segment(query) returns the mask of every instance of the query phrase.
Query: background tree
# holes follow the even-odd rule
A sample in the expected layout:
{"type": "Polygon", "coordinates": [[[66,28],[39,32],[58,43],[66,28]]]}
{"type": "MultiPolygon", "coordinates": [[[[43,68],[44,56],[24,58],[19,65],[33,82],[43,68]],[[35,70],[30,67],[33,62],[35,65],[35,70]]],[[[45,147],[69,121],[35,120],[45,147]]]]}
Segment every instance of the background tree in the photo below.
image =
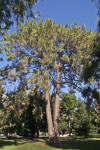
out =
{"type": "MultiPolygon", "coordinates": [[[[10,24],[11,26],[14,22],[15,21],[22,21],[26,18],[25,17],[27,18],[30,17],[34,18],[35,16],[34,10],[33,7],[38,1],[39,0],[1,0],[0,3],[0,29],[6,29],[10,27],[10,24]]],[[[39,13],[38,14],[39,16],[39,13]]]]}
{"type": "Polygon", "coordinates": [[[64,131],[65,130],[66,131],[68,127],[68,132],[70,136],[72,132],[72,128],[73,116],[76,106],[77,108],[77,103],[76,96],[73,94],[67,93],[63,93],[61,97],[60,106],[60,119],[61,117],[60,122],[60,130],[64,131]],[[64,127],[65,125],[65,129],[64,127]]]}
{"type": "Polygon", "coordinates": [[[92,51],[91,56],[90,58],[86,60],[85,66],[83,72],[83,76],[86,82],[87,81],[89,80],[87,79],[93,78],[97,81],[98,85],[98,89],[100,85],[99,81],[100,83],[100,75],[99,77],[100,71],[100,50],[99,52],[100,44],[100,0],[91,0],[91,1],[96,3],[96,7],[98,8],[98,15],[97,28],[97,32],[94,39],[93,44],[93,48],[90,50],[92,51]]]}
{"type": "MultiPolygon", "coordinates": [[[[4,107],[4,103],[3,98],[4,90],[1,84],[0,85],[0,124],[2,124],[2,119],[4,107]]],[[[0,125],[0,127],[0,133],[2,130],[0,125]]]]}
{"type": "Polygon", "coordinates": [[[99,52],[100,44],[100,37],[99,33],[97,33],[94,39],[93,44],[93,49],[92,47],[91,52],[92,52],[89,58],[85,60],[84,66],[82,74],[83,79],[84,77],[85,82],[88,82],[90,80],[91,83],[91,80],[95,82],[95,81],[97,82],[96,85],[97,85],[99,90],[100,85],[100,75],[99,77],[100,71],[100,50],[99,52]]]}
{"type": "Polygon", "coordinates": [[[7,134],[10,133],[15,133],[15,132],[20,135],[27,136],[35,136],[36,133],[38,138],[39,136],[39,131],[45,132],[47,128],[45,110],[45,106],[44,102],[43,95],[42,93],[38,94],[40,93],[34,89],[35,90],[28,94],[27,94],[25,90],[24,90],[20,87],[18,92],[18,89],[13,92],[10,93],[5,96],[4,101],[4,107],[2,112],[1,110],[0,117],[1,118],[0,127],[2,132],[7,134]]]}
{"type": "Polygon", "coordinates": [[[82,92],[82,95],[85,99],[86,108],[89,114],[90,110],[91,112],[91,107],[95,105],[95,104],[99,104],[99,94],[97,89],[90,86],[88,86],[84,88],[82,92]]]}
{"type": "Polygon", "coordinates": [[[100,0],[91,0],[93,3],[94,1],[98,10],[98,16],[97,27],[97,31],[100,32],[100,0]]]}
{"type": "MultiPolygon", "coordinates": [[[[91,85],[91,89],[90,87],[87,87],[87,96],[90,92],[92,96],[92,99],[96,99],[97,100],[97,104],[99,107],[100,103],[99,91],[100,87],[100,0],[91,0],[96,2],[96,6],[98,9],[98,15],[97,28],[97,32],[93,41],[93,48],[92,46],[90,56],[88,59],[87,58],[83,64],[82,78],[84,79],[86,85],[87,82],[88,83],[91,85]],[[94,85],[95,83],[95,88],[93,93],[93,90],[92,85],[94,85]]],[[[86,89],[85,90],[84,88],[83,93],[86,94],[86,89]]]]}
{"type": "Polygon", "coordinates": [[[1,84],[0,85],[0,109],[4,108],[3,107],[3,98],[4,90],[1,84]]]}
{"type": "Polygon", "coordinates": [[[37,134],[36,136],[39,137],[39,131],[44,132],[48,131],[47,130],[46,116],[45,109],[45,103],[43,93],[42,94],[39,90],[38,92],[38,89],[33,89],[35,90],[31,91],[32,92],[28,94],[29,99],[29,103],[26,110],[22,113],[22,122],[21,120],[23,127],[22,125],[23,133],[24,135],[28,136],[30,134],[31,136],[35,136],[35,134],[37,134]]]}
{"type": "Polygon", "coordinates": [[[73,128],[75,132],[77,135],[86,137],[90,135],[96,134],[98,130],[98,128],[96,124],[95,125],[96,122],[96,119],[95,121],[97,114],[96,116],[96,112],[94,108],[92,107],[91,111],[92,110],[90,114],[88,114],[88,112],[86,108],[86,105],[82,101],[80,98],[77,102],[77,108],[74,113],[73,122],[73,128]],[[94,116],[92,115],[95,114],[94,116]],[[94,122],[95,122],[94,124],[93,122],[94,122]]]}
{"type": "Polygon", "coordinates": [[[26,106],[27,100],[26,95],[27,95],[25,90],[22,90],[20,87],[20,91],[15,90],[14,92],[11,92],[4,97],[4,108],[2,114],[2,121],[1,125],[2,131],[6,133],[7,135],[8,131],[10,133],[18,132],[18,128],[19,130],[18,126],[21,119],[21,115],[27,105],[26,106]]]}

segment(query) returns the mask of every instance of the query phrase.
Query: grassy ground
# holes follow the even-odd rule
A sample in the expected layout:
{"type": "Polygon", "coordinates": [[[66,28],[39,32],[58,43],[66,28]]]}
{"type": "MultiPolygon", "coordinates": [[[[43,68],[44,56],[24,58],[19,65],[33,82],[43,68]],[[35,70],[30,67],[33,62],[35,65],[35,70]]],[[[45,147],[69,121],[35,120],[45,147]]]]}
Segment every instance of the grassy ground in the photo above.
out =
{"type": "Polygon", "coordinates": [[[18,139],[14,139],[0,138],[0,150],[100,150],[100,137],[96,138],[89,138],[85,139],[81,138],[72,137],[70,138],[61,138],[60,146],[54,147],[55,146],[50,146],[48,143],[48,139],[46,138],[36,139],[32,140],[18,139]]]}

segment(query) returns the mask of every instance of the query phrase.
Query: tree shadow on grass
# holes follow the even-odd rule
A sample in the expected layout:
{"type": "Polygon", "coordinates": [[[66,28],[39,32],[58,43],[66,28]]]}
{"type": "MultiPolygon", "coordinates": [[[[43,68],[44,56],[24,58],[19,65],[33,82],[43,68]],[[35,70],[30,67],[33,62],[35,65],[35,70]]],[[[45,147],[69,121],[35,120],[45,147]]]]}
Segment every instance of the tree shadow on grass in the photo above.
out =
{"type": "Polygon", "coordinates": [[[72,136],[74,137],[69,138],[71,137],[67,138],[69,137],[65,138],[60,138],[60,141],[58,145],[57,143],[57,146],[50,144],[49,141],[48,137],[35,138],[31,141],[36,142],[40,142],[44,145],[47,145],[54,148],[58,148],[58,150],[60,149],[65,150],[70,150],[68,149],[75,150],[100,150],[100,139],[99,137],[95,139],[89,138],[91,139],[86,139],[81,137],[81,139],[79,136],[79,138],[75,136],[76,137],[72,136]]]}
{"type": "Polygon", "coordinates": [[[42,146],[45,145],[47,145],[51,147],[52,148],[57,148],[59,150],[59,149],[64,150],[100,150],[100,139],[94,139],[90,138],[92,139],[76,138],[61,138],[59,144],[57,146],[49,144],[48,138],[46,137],[42,137],[44,138],[36,138],[26,139],[20,138],[22,139],[17,138],[19,139],[13,138],[15,139],[0,138],[0,148],[4,148],[2,147],[5,146],[16,145],[14,146],[20,145],[31,142],[34,143],[40,142],[38,143],[40,144],[41,142],[42,146]]]}
{"type": "Polygon", "coordinates": [[[19,138],[13,138],[15,137],[8,138],[4,137],[0,137],[0,149],[5,146],[9,146],[13,145],[16,146],[21,145],[27,143],[37,143],[37,142],[41,143],[45,145],[49,144],[48,139],[47,137],[41,138],[30,138],[32,137],[28,138],[30,137],[24,138],[25,137],[19,138]]]}
{"type": "Polygon", "coordinates": [[[57,149],[68,150],[66,149],[71,150],[100,150],[100,140],[95,140],[81,139],[69,139],[65,138],[67,139],[63,141],[59,141],[61,142],[56,146],[50,145],[52,147],[59,148],[57,149]]]}
{"type": "Polygon", "coordinates": [[[13,138],[9,139],[5,137],[6,138],[2,137],[4,138],[0,138],[0,148],[5,146],[9,146],[13,145],[17,146],[18,145],[27,143],[27,141],[23,142],[19,142],[21,143],[18,142],[23,139],[18,138],[13,138]]]}

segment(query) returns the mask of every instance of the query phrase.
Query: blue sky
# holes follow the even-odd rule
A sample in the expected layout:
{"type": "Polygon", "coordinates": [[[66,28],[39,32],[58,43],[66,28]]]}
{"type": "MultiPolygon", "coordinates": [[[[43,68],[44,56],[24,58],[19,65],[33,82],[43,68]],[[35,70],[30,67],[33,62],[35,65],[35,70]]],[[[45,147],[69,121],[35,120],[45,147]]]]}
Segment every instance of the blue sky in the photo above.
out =
{"type": "Polygon", "coordinates": [[[41,14],[40,18],[43,18],[45,20],[47,18],[52,18],[52,20],[58,24],[64,25],[67,24],[71,25],[72,24],[75,22],[77,22],[81,27],[82,23],[85,23],[87,31],[90,28],[92,28],[92,31],[96,30],[97,13],[98,10],[97,9],[94,2],[93,4],[91,1],[92,0],[45,0],[43,1],[39,0],[35,7],[35,11],[38,10],[42,13],[41,14]]]}

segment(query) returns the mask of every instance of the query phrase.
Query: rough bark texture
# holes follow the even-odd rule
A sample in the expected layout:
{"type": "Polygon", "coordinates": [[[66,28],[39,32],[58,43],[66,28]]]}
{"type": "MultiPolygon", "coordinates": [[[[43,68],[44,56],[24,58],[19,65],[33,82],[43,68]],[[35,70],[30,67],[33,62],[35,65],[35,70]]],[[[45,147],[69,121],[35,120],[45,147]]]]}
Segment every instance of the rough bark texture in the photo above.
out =
{"type": "Polygon", "coordinates": [[[50,143],[54,143],[54,135],[53,124],[51,112],[50,102],[50,98],[48,90],[46,92],[45,90],[45,95],[46,109],[47,123],[48,127],[49,141],[50,143]]]}
{"type": "Polygon", "coordinates": [[[60,77],[61,73],[60,72],[60,68],[61,64],[59,62],[59,66],[57,70],[57,79],[56,92],[55,104],[54,115],[54,129],[55,139],[55,143],[58,143],[59,131],[58,123],[59,119],[59,107],[60,93],[60,77]]]}

